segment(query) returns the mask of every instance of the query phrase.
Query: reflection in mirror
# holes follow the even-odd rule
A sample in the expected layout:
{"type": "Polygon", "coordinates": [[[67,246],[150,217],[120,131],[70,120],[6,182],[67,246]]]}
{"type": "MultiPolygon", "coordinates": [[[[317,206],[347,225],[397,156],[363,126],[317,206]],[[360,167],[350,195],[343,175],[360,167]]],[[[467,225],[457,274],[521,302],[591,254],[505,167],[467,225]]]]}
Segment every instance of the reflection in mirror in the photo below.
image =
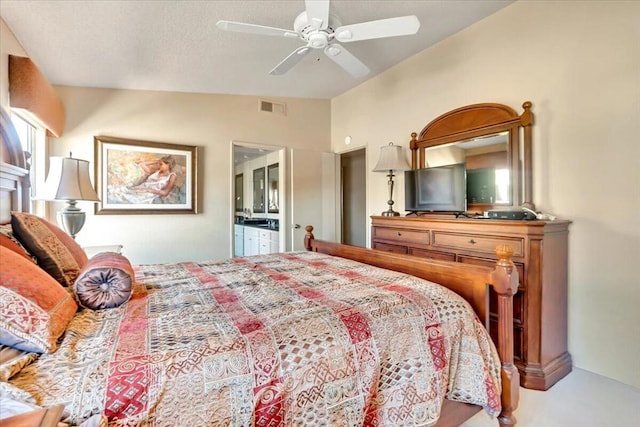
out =
{"type": "Polygon", "coordinates": [[[242,212],[244,208],[243,201],[243,174],[241,173],[236,175],[235,176],[235,186],[234,190],[235,198],[235,212],[242,212]]]}
{"type": "Polygon", "coordinates": [[[268,166],[268,213],[279,213],[279,165],[280,164],[276,163],[268,166]]]}
{"type": "Polygon", "coordinates": [[[253,213],[265,213],[265,168],[263,167],[253,170],[253,213]]]}
{"type": "Polygon", "coordinates": [[[467,178],[467,203],[482,204],[511,205],[511,183],[509,159],[509,131],[499,133],[427,148],[425,150],[425,166],[432,167],[461,163],[465,163],[467,178]]]}

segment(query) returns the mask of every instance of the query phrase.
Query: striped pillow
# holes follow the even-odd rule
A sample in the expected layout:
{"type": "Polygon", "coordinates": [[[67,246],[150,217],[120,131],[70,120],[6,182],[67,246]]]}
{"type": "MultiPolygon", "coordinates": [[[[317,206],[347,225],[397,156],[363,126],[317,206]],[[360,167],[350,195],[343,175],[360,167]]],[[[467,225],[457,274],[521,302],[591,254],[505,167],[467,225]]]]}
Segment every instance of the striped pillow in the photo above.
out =
{"type": "Polygon", "coordinates": [[[103,252],[92,257],[81,272],[74,286],[77,302],[82,307],[94,310],[99,310],[117,307],[128,301],[132,295],[135,278],[134,271],[128,259],[123,255],[113,252],[103,252]]]}

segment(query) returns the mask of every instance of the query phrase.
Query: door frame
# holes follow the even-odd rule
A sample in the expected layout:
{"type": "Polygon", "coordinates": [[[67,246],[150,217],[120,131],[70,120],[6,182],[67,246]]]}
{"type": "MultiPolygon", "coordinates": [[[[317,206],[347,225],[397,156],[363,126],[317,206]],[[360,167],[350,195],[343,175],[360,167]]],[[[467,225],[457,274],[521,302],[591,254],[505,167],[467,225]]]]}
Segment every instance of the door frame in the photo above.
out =
{"type": "MultiPolygon", "coordinates": [[[[235,195],[234,191],[235,179],[235,147],[238,146],[260,150],[264,150],[267,152],[278,152],[278,161],[281,166],[279,170],[279,190],[281,195],[280,200],[280,205],[278,214],[280,227],[279,230],[279,245],[280,251],[285,251],[288,232],[283,232],[283,225],[287,219],[287,214],[289,203],[289,199],[285,196],[288,192],[286,178],[287,161],[286,157],[286,147],[282,146],[251,142],[240,140],[231,140],[230,161],[231,166],[230,175],[230,216],[229,220],[230,224],[230,257],[233,257],[235,253],[235,242],[234,229],[236,212],[235,209],[235,195]]],[[[277,215],[272,213],[259,214],[267,217],[277,215]]]]}

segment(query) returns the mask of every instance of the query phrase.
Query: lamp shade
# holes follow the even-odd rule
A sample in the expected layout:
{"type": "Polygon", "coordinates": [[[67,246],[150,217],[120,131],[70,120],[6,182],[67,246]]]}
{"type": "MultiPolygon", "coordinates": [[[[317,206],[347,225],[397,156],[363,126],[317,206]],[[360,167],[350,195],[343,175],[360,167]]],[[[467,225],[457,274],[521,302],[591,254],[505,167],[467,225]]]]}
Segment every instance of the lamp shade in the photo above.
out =
{"type": "Polygon", "coordinates": [[[91,183],[89,173],[89,162],[84,160],[77,159],[69,157],[50,157],[50,163],[49,172],[43,190],[37,198],[47,200],[80,200],[97,202],[99,199],[91,183]]]}
{"type": "Polygon", "coordinates": [[[386,146],[381,147],[380,157],[377,164],[373,170],[375,172],[402,171],[410,169],[410,167],[403,153],[402,147],[394,144],[391,142],[386,146]]]}

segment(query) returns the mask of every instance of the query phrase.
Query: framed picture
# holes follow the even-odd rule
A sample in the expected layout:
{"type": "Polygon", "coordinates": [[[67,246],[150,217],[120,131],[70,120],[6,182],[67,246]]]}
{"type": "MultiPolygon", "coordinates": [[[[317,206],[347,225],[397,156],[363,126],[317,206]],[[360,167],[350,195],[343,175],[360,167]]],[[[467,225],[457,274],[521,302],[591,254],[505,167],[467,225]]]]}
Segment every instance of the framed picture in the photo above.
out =
{"type": "Polygon", "coordinates": [[[95,167],[95,184],[100,201],[96,205],[95,214],[197,214],[197,147],[184,145],[124,139],[97,135],[94,139],[95,167]]]}

